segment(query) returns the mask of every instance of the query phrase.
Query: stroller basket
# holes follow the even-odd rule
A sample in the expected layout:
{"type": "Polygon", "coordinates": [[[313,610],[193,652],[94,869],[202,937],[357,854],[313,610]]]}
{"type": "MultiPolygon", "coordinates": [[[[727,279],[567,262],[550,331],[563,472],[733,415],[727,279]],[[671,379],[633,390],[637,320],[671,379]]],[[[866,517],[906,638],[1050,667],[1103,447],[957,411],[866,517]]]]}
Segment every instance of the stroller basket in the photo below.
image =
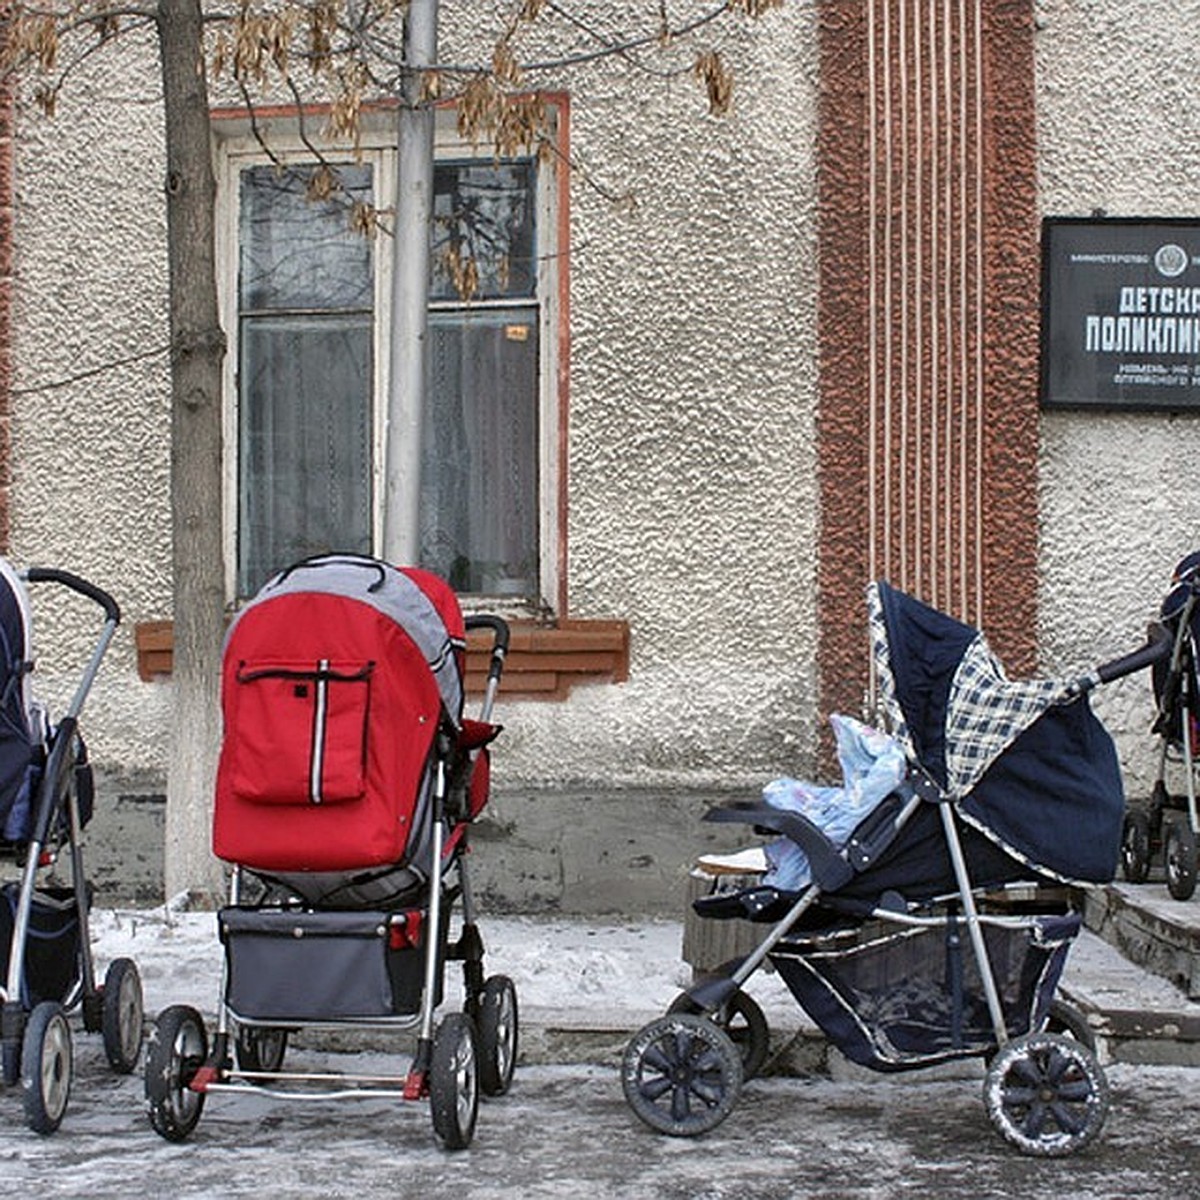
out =
{"type": "MultiPolygon", "coordinates": [[[[80,978],[81,930],[74,890],[67,888],[41,888],[33,892],[26,943],[20,1002],[29,1009],[44,1001],[65,1003],[80,978]]],[[[10,955],[20,892],[20,884],[11,881],[0,890],[0,954],[6,964],[10,955]]]]}
{"type": "Polygon", "coordinates": [[[398,913],[338,911],[334,912],[226,907],[219,914],[221,936],[227,954],[229,1006],[239,1017],[256,1022],[317,1022],[360,1019],[373,1020],[415,1013],[420,1007],[424,967],[423,940],[427,915],[421,910],[398,913]]]}
{"type": "MultiPolygon", "coordinates": [[[[962,920],[950,915],[944,919],[902,928],[889,921],[873,921],[854,929],[782,943],[771,958],[788,987],[828,1037],[852,1061],[877,1070],[896,1070],[984,1053],[997,1042],[978,968],[962,920]]],[[[1010,1036],[1020,1036],[1043,1025],[1069,948],[1082,923],[1077,912],[1062,915],[995,918],[983,926],[988,955],[1010,1036]]]]}

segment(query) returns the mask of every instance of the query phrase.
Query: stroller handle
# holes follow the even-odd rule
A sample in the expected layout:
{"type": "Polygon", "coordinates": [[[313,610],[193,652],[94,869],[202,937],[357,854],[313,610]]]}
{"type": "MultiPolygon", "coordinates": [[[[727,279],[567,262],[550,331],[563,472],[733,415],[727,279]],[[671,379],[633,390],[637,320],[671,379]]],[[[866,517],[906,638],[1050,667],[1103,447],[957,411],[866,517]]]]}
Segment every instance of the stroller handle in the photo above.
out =
{"type": "Polygon", "coordinates": [[[1173,639],[1171,633],[1165,627],[1156,624],[1151,627],[1146,644],[1137,650],[1095,668],[1093,672],[1082,681],[1081,686],[1085,691],[1099,684],[1104,684],[1137,672],[1167,658],[1172,651],[1173,639]]]}
{"type": "Polygon", "coordinates": [[[498,655],[502,661],[508,650],[510,635],[510,630],[507,622],[499,616],[490,614],[471,614],[464,617],[464,624],[467,631],[479,628],[491,629],[493,636],[493,656],[498,655]]]}
{"type": "Polygon", "coordinates": [[[118,603],[108,592],[84,579],[69,572],[54,568],[29,567],[25,573],[25,577],[30,583],[49,582],[60,584],[95,602],[103,608],[107,619],[115,626],[120,623],[121,615],[118,603]]]}
{"type": "Polygon", "coordinates": [[[501,617],[491,614],[470,614],[465,617],[464,624],[466,630],[487,629],[491,631],[493,640],[484,697],[481,707],[481,720],[489,721],[498,689],[510,640],[510,631],[508,623],[501,617]]]}

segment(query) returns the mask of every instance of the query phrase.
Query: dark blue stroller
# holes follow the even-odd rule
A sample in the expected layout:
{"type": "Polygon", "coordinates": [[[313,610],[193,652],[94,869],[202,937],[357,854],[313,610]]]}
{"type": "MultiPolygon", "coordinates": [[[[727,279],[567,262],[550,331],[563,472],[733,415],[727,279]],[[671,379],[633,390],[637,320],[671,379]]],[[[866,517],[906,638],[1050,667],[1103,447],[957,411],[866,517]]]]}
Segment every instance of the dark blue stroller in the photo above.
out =
{"type": "Polygon", "coordinates": [[[109,1063],[117,1073],[131,1073],[140,1055],[143,1019],[141,982],[135,964],[127,958],[112,961],[101,984],[97,981],[88,932],[90,892],[83,868],[82,831],[93,813],[93,780],[79,726],[79,716],[121,616],[111,596],[79,577],[54,569],[30,568],[21,575],[0,558],[0,850],[17,865],[19,877],[0,886],[0,949],[7,967],[0,1011],[0,1057],[5,1085],[22,1084],[26,1120],[32,1130],[47,1135],[59,1127],[69,1099],[74,1062],[67,1013],[79,1006],[86,1031],[101,1033],[109,1063]],[[31,622],[26,584],[56,584],[99,605],[105,617],[96,642],[66,712],[54,724],[31,693],[31,622]],[[64,865],[69,873],[61,881],[55,871],[64,865]]]}
{"type": "Polygon", "coordinates": [[[657,1131],[686,1136],[711,1130],[732,1111],[744,1078],[761,1067],[767,1054],[767,1021],[742,986],[768,959],[805,1010],[847,1058],[878,1071],[902,1071],[971,1056],[988,1060],[984,1094],[988,1115],[1003,1137],[1025,1153],[1047,1156],[1073,1153],[1097,1136],[1108,1112],[1108,1089],[1084,1016],[1053,994],[1081,918],[1072,901],[1072,886],[1109,881],[1120,849],[1123,797],[1115,747],[1086,702],[1091,687],[1150,665],[1170,644],[1157,641],[1078,680],[1009,682],[977,631],[880,582],[868,589],[874,662],[880,699],[900,755],[899,780],[839,844],[801,811],[755,802],[713,809],[706,820],[748,823],[804,853],[811,882],[793,891],[764,884],[697,900],[700,915],[748,919],[772,925],[756,950],[681,994],[667,1015],[640,1029],[626,1048],[622,1069],[624,1093],[635,1114],[657,1131]]]}
{"type": "Polygon", "coordinates": [[[1197,844],[1200,837],[1200,819],[1196,791],[1196,767],[1200,752],[1200,681],[1197,676],[1200,634],[1200,553],[1192,552],[1175,566],[1171,587],[1160,608],[1160,627],[1171,640],[1171,654],[1153,670],[1152,681],[1157,712],[1151,731],[1160,737],[1157,774],[1148,805],[1130,806],[1125,818],[1121,855],[1124,878],[1133,883],[1146,882],[1153,860],[1161,853],[1167,887],[1173,899],[1186,900],[1192,896],[1197,883],[1197,844]],[[1170,789],[1167,778],[1173,769],[1182,783],[1182,791],[1170,789]]]}

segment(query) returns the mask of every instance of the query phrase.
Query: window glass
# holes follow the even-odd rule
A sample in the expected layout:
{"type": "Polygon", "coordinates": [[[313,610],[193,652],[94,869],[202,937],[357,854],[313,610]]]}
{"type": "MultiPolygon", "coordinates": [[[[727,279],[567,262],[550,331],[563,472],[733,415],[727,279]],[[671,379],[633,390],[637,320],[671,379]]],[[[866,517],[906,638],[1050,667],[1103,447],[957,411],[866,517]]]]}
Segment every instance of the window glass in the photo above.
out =
{"type": "Polygon", "coordinates": [[[538,549],[537,411],[538,341],[536,310],[526,307],[437,311],[430,314],[429,400],[424,414],[421,479],[421,564],[447,578],[458,591],[537,598],[539,590],[538,549]]]}
{"type": "Polygon", "coordinates": [[[439,300],[533,297],[536,283],[533,160],[499,164],[478,161],[437,163],[434,174],[431,299],[439,300]]]}
{"type": "MultiPolygon", "coordinates": [[[[316,203],[305,198],[306,181],[300,173],[280,174],[273,165],[243,169],[240,179],[238,593],[250,596],[275,570],[313,554],[333,550],[370,551],[372,527],[372,412],[373,315],[372,241],[350,230],[346,196],[316,203]]],[[[368,199],[371,193],[370,165],[342,169],[348,194],[368,199]]]]}
{"type": "Polygon", "coordinates": [[[428,387],[422,439],[420,538],[422,564],[448,578],[456,589],[467,592],[533,598],[539,595],[538,451],[539,348],[535,250],[535,180],[533,159],[502,163],[472,160],[441,162],[435,165],[428,387]]]}
{"type": "Polygon", "coordinates": [[[371,240],[351,229],[350,212],[352,201],[372,201],[372,169],[370,165],[342,165],[337,170],[343,188],[327,200],[311,201],[306,194],[312,172],[306,168],[281,171],[271,164],[243,169],[240,182],[240,299],[243,310],[298,308],[369,308],[372,301],[371,240]]]}

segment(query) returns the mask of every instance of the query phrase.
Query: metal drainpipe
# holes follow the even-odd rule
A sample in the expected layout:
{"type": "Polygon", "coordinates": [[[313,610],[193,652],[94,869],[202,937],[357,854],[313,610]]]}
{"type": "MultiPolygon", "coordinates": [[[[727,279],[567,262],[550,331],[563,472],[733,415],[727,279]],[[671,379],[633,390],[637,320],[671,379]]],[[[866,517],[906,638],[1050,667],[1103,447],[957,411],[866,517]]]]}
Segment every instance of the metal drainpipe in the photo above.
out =
{"type": "Polygon", "coordinates": [[[386,433],[382,556],[394,564],[418,562],[418,509],[420,489],[420,438],[425,395],[428,327],[427,315],[433,176],[434,111],[430,104],[420,104],[422,69],[436,63],[438,0],[410,0],[405,29],[406,73],[398,119],[398,173],[395,212],[394,261],[392,292],[392,332],[386,433]]]}

